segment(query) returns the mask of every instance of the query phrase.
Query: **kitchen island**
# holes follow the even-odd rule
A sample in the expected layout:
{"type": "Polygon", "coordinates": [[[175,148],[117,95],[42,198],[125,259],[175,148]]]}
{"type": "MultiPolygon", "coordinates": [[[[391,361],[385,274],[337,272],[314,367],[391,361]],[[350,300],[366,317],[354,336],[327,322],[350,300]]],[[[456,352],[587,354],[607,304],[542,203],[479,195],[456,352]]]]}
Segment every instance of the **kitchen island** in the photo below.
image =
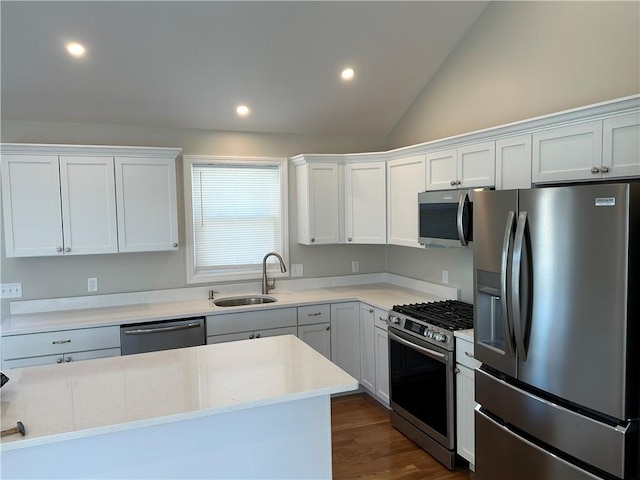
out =
{"type": "Polygon", "coordinates": [[[10,370],[10,380],[1,390],[2,429],[22,421],[28,434],[2,437],[0,475],[3,479],[18,478],[331,478],[330,394],[357,390],[358,382],[294,336],[283,336],[55,365],[10,370]]]}

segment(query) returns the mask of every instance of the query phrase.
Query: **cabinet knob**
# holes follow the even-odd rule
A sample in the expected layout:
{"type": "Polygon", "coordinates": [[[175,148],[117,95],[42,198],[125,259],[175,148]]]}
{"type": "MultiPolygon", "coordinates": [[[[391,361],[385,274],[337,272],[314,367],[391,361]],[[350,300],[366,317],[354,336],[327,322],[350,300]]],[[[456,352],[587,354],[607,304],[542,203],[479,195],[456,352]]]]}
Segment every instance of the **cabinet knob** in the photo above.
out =
{"type": "Polygon", "coordinates": [[[327,331],[330,331],[331,329],[330,325],[329,327],[328,325],[326,328],[327,331]]]}
{"type": "Polygon", "coordinates": [[[173,247],[176,248],[178,247],[178,243],[173,243],[173,247]]]}
{"type": "Polygon", "coordinates": [[[311,241],[312,243],[315,242],[315,238],[311,238],[311,241]]]}
{"type": "Polygon", "coordinates": [[[352,237],[349,237],[348,240],[350,243],[352,241],[352,237]]]}
{"type": "Polygon", "coordinates": [[[369,311],[368,309],[369,313],[374,313],[374,309],[369,309],[369,311]]]}
{"type": "Polygon", "coordinates": [[[58,357],[56,360],[56,364],[57,363],[59,364],[63,362],[63,358],[62,357],[58,357]]]}
{"type": "Polygon", "coordinates": [[[605,166],[601,168],[601,173],[608,173],[610,168],[605,166]]]}
{"type": "Polygon", "coordinates": [[[72,361],[72,357],[68,356],[65,357],[65,362],[68,363],[72,361]]]}
{"type": "Polygon", "coordinates": [[[254,334],[251,334],[249,337],[249,339],[254,339],[255,338],[254,334]]]}
{"type": "Polygon", "coordinates": [[[66,247],[65,250],[66,254],[67,253],[71,252],[71,247],[66,247]]]}
{"type": "Polygon", "coordinates": [[[596,174],[600,173],[600,168],[595,166],[591,168],[591,172],[592,174],[596,174]]]}
{"type": "Polygon", "coordinates": [[[255,338],[260,338],[261,337],[261,333],[260,335],[259,333],[255,335],[255,338]]]}
{"type": "Polygon", "coordinates": [[[59,253],[63,251],[63,248],[62,247],[58,247],[57,249],[57,253],[58,251],[59,253]]]}
{"type": "Polygon", "coordinates": [[[453,179],[450,183],[451,186],[455,186],[455,184],[456,184],[454,180],[453,179]]]}
{"type": "Polygon", "coordinates": [[[459,374],[460,373],[460,369],[459,368],[455,368],[454,371],[455,374],[459,374]]]}

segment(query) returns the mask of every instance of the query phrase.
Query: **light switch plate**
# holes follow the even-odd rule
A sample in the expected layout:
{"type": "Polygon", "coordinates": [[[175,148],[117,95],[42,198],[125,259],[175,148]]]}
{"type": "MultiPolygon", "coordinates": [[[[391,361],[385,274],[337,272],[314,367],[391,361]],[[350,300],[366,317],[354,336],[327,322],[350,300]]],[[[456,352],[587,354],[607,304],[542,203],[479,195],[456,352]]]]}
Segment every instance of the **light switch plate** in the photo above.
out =
{"type": "Polygon", "coordinates": [[[6,283],[1,285],[1,298],[5,299],[8,298],[22,298],[22,287],[21,283],[6,283]]]}
{"type": "Polygon", "coordinates": [[[291,267],[291,276],[294,277],[302,277],[303,275],[303,264],[292,264],[291,267]]]}
{"type": "Polygon", "coordinates": [[[98,279],[95,277],[89,277],[91,278],[87,278],[87,291],[90,292],[97,292],[98,290],[98,279]]]}
{"type": "Polygon", "coordinates": [[[449,282],[449,274],[448,270],[442,270],[442,283],[444,284],[448,284],[449,282]]]}

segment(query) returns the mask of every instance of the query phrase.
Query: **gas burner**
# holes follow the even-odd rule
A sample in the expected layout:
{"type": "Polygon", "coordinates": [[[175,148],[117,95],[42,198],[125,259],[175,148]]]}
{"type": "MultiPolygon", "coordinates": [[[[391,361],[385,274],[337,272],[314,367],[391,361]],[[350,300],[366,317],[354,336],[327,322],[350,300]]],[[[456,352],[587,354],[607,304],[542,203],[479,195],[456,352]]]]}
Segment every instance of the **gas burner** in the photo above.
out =
{"type": "Polygon", "coordinates": [[[434,302],[393,306],[393,311],[422,321],[440,328],[452,331],[473,328],[473,305],[456,300],[447,300],[434,302]]]}

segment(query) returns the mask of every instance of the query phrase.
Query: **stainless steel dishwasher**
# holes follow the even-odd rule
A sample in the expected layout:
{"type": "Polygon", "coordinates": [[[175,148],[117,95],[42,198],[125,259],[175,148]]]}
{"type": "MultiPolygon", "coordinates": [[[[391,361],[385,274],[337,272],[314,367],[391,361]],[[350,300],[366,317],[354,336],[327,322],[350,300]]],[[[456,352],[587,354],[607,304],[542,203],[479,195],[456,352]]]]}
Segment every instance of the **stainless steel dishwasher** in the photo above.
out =
{"type": "Polygon", "coordinates": [[[205,321],[204,317],[146,323],[122,325],[120,330],[122,355],[134,354],[202,345],[206,345],[205,321]]]}

